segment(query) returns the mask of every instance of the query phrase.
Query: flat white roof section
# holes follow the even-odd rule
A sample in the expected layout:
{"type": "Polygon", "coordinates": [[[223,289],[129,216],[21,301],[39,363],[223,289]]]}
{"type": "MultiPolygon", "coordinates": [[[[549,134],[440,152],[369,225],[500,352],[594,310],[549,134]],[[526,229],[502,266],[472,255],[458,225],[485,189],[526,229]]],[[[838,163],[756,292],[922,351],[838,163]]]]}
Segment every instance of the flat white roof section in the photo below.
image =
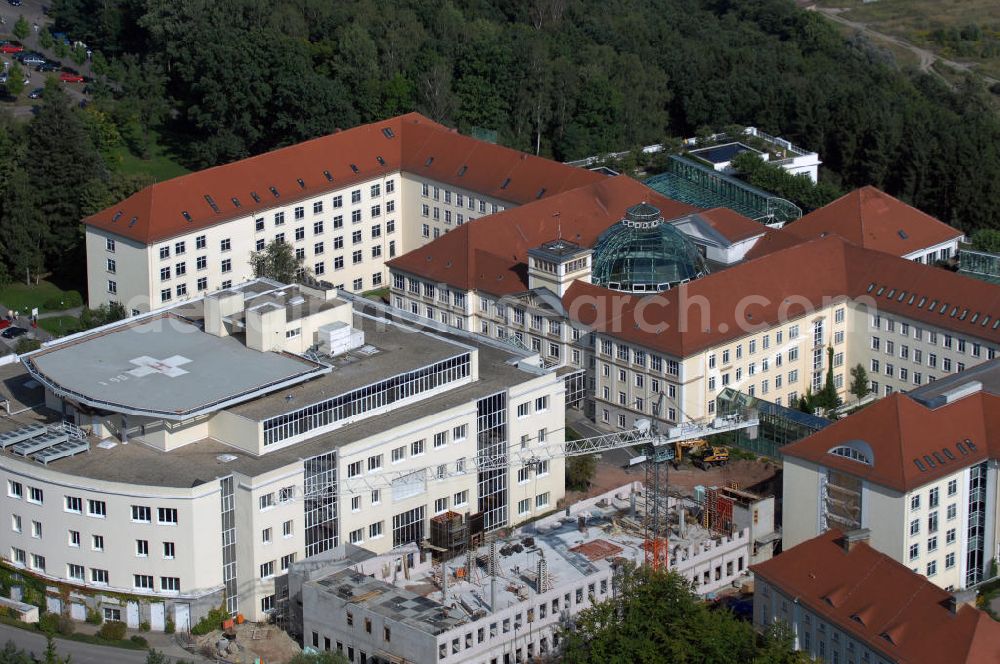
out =
{"type": "Polygon", "coordinates": [[[195,324],[174,314],[167,313],[127,325],[113,327],[27,356],[22,361],[32,376],[58,395],[98,408],[117,412],[179,420],[214,411],[329,372],[330,368],[290,354],[257,351],[247,348],[239,339],[218,337],[204,332],[195,324]]]}

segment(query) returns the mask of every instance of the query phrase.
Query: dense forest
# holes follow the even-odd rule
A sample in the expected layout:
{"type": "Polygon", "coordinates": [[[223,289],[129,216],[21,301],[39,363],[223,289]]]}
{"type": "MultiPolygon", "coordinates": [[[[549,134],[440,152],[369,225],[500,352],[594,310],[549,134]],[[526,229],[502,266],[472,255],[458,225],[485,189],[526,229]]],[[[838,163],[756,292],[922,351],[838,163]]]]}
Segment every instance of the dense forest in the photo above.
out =
{"type": "Polygon", "coordinates": [[[106,76],[92,87],[101,119],[89,133],[96,142],[113,130],[141,154],[158,135],[188,167],[199,168],[233,160],[352,125],[415,110],[466,132],[478,128],[497,132],[497,142],[563,160],[642,145],[737,123],[757,126],[821,153],[826,181],[839,189],[873,184],[964,230],[1000,227],[1000,122],[985,88],[971,77],[955,91],[933,76],[895,69],[891,56],[859,36],[845,37],[820,15],[797,9],[790,0],[526,0],[290,0],[278,3],[255,0],[53,0],[54,27],[95,48],[94,69],[106,76]]]}

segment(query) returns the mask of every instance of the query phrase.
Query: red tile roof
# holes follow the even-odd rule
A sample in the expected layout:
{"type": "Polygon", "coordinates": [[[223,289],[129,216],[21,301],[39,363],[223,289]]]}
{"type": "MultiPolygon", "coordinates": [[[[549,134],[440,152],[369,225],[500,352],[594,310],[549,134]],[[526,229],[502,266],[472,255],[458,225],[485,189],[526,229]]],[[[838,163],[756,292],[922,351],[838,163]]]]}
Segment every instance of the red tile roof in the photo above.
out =
{"type": "Polygon", "coordinates": [[[870,297],[879,309],[1000,344],[1000,302],[1000,287],[937,268],[858,247],[834,235],[820,239],[803,242],[706,276],[660,294],[643,296],[624,294],[581,282],[573,283],[562,300],[571,317],[596,329],[681,358],[802,314],[806,303],[815,309],[835,299],[870,297]],[[941,303],[948,304],[941,314],[941,303]]]}
{"type": "Polygon", "coordinates": [[[713,228],[731,242],[734,243],[754,237],[766,234],[768,228],[760,223],[751,220],[728,208],[719,207],[703,211],[699,213],[713,228]]]}
{"type": "Polygon", "coordinates": [[[622,218],[627,207],[646,201],[658,207],[666,220],[693,212],[696,208],[664,197],[625,175],[611,178],[604,177],[590,184],[548,197],[523,207],[513,208],[463,225],[425,246],[414,250],[389,262],[391,268],[466,290],[474,288],[496,296],[527,291],[527,250],[561,237],[587,247],[592,246],[602,232],[622,218]]]}
{"type": "Polygon", "coordinates": [[[981,391],[932,409],[903,394],[893,394],[844,419],[839,421],[808,437],[782,447],[783,456],[802,459],[841,471],[900,492],[907,492],[989,458],[1000,458],[1000,396],[981,391]],[[849,441],[864,441],[872,450],[872,465],[833,454],[829,451],[849,441]],[[961,441],[965,452],[955,446],[961,441]]]}
{"type": "Polygon", "coordinates": [[[786,226],[786,231],[804,239],[821,237],[825,234],[836,234],[860,246],[900,256],[922,249],[962,237],[963,233],[870,185],[853,191],[786,226]]]}
{"type": "Polygon", "coordinates": [[[832,530],[796,546],[769,561],[750,567],[757,576],[859,641],[865,643],[891,661],[903,664],[975,664],[1000,661],[1000,625],[984,612],[963,604],[954,613],[948,606],[951,594],[863,542],[855,543],[845,551],[840,530],[832,530]]]}
{"type": "Polygon", "coordinates": [[[390,173],[402,170],[514,203],[521,204],[603,179],[602,175],[464,136],[418,114],[413,113],[346,130],[239,161],[174,178],[147,187],[123,201],[85,219],[83,223],[143,242],[151,243],[236,218],[254,214],[390,173]]]}

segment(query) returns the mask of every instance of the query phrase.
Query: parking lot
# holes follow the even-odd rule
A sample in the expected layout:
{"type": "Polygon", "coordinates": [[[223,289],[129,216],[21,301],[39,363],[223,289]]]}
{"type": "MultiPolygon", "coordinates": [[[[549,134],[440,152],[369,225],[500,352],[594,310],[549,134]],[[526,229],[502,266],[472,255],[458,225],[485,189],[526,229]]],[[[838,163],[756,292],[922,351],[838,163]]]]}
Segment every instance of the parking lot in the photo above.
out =
{"type": "MultiPolygon", "coordinates": [[[[41,29],[51,24],[50,19],[42,12],[47,3],[37,0],[23,0],[21,6],[15,7],[5,0],[0,0],[0,17],[4,22],[0,26],[0,40],[9,40],[20,41],[26,52],[33,51],[39,53],[48,61],[60,61],[61,65],[79,71],[81,75],[92,76],[89,62],[78,65],[68,57],[58,58],[52,49],[43,49],[39,43],[38,34],[41,29]],[[20,16],[24,16],[31,29],[29,34],[24,40],[18,40],[13,34],[14,25],[20,16]]],[[[43,87],[48,76],[59,76],[60,72],[38,72],[36,64],[29,66],[21,65],[21,69],[27,80],[23,90],[15,100],[6,99],[0,103],[17,117],[26,117],[31,115],[38,101],[29,97],[32,91],[43,87]]],[[[62,83],[72,100],[78,103],[87,98],[83,91],[84,83],[62,83]]],[[[6,73],[15,61],[16,54],[0,54],[0,66],[6,73]]]]}

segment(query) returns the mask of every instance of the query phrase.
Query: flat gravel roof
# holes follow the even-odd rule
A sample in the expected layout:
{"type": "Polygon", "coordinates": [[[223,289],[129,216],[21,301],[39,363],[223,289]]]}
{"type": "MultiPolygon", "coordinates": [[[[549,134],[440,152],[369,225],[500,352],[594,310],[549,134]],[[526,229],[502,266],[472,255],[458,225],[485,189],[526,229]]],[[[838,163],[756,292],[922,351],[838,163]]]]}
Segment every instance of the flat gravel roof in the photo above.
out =
{"type": "Polygon", "coordinates": [[[296,383],[327,371],[325,367],[289,354],[256,351],[246,347],[240,340],[209,335],[189,321],[171,314],[164,314],[75,339],[35,353],[23,359],[28,370],[57,393],[93,406],[113,411],[180,419],[259,396],[261,391],[296,383]]]}

